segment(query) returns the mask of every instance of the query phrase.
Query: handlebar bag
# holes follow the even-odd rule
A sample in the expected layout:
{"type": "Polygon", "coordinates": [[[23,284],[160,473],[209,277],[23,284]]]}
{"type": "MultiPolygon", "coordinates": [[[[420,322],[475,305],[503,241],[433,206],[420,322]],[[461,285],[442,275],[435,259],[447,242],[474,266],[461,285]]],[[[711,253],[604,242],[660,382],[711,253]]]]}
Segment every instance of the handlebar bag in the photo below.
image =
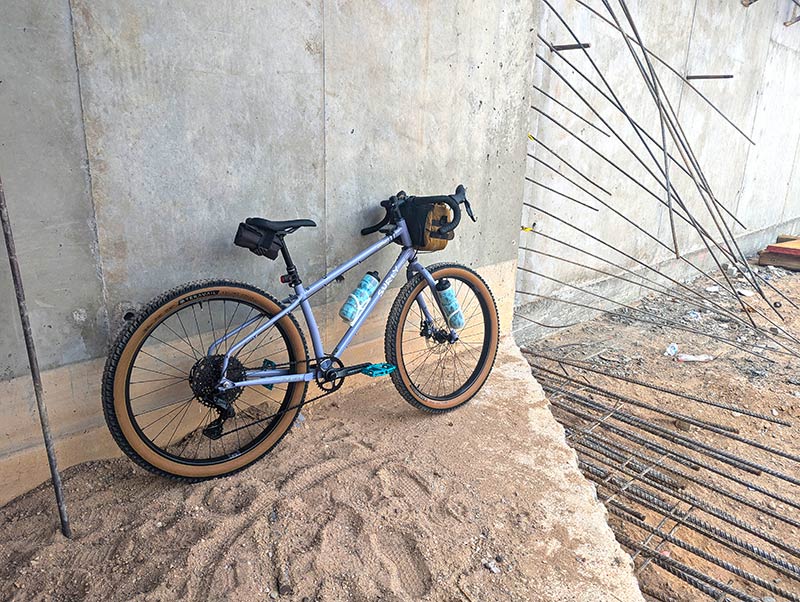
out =
{"type": "Polygon", "coordinates": [[[441,235],[437,230],[451,221],[451,208],[445,203],[416,203],[412,198],[399,207],[401,214],[405,220],[412,242],[413,248],[420,251],[438,251],[445,248],[448,241],[454,239],[454,232],[449,232],[441,235]]]}

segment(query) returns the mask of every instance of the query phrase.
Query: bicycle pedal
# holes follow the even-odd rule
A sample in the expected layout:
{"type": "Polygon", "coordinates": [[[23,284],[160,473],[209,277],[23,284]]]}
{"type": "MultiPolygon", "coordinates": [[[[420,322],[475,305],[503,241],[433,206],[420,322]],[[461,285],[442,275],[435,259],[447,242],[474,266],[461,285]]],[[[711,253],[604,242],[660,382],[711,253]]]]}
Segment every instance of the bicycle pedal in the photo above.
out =
{"type": "Polygon", "coordinates": [[[361,372],[366,375],[374,378],[391,374],[397,368],[395,365],[387,363],[378,363],[374,364],[371,364],[363,368],[361,372]]]}

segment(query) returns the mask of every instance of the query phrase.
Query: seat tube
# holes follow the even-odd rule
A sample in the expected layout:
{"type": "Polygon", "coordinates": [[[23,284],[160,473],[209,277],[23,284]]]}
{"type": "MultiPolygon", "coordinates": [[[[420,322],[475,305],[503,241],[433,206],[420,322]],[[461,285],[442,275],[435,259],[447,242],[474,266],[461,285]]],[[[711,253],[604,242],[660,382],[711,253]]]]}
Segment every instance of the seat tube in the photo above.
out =
{"type": "Polygon", "coordinates": [[[297,284],[294,289],[299,298],[303,299],[300,304],[312,341],[313,348],[315,353],[315,357],[319,358],[325,355],[320,333],[309,301],[305,296],[306,292],[302,284],[297,284]]]}

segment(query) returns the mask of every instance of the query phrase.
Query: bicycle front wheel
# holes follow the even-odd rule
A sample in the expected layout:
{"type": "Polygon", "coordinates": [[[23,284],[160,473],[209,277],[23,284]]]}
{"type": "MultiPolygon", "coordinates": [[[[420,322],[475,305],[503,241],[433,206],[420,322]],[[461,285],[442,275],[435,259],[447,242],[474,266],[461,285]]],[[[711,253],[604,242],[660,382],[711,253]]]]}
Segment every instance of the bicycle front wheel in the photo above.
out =
{"type": "MultiPolygon", "coordinates": [[[[281,311],[280,303],[264,292],[245,284],[219,280],[192,283],[175,288],[150,302],[121,332],[108,357],[103,379],[103,407],[107,424],[117,444],[136,463],[157,474],[188,480],[203,480],[239,471],[270,451],[290,429],[308,387],[305,382],[233,388],[220,393],[217,389],[225,354],[281,311]],[[219,398],[228,409],[223,417],[219,398]]],[[[308,357],[304,337],[292,315],[287,315],[230,356],[226,376],[233,382],[244,381],[247,369],[281,368],[293,373],[304,373],[308,357]]]]}
{"type": "Polygon", "coordinates": [[[496,305],[490,289],[477,273],[463,265],[442,263],[426,268],[435,280],[448,279],[458,301],[463,317],[463,325],[457,332],[457,338],[452,340],[449,327],[426,280],[418,274],[403,286],[391,309],[387,323],[385,349],[387,361],[398,367],[391,375],[396,389],[406,400],[417,408],[436,413],[452,410],[468,401],[477,394],[489,376],[495,360],[499,341],[499,321],[496,305]],[[421,308],[421,302],[427,307],[433,318],[433,323],[427,320],[421,308]]]}

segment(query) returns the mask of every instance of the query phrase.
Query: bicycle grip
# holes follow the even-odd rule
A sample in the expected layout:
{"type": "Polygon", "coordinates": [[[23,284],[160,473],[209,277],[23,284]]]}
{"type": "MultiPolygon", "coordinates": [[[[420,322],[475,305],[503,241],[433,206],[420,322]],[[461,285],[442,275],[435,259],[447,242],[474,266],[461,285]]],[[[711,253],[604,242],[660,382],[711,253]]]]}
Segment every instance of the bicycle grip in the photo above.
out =
{"type": "Polygon", "coordinates": [[[368,235],[377,232],[389,223],[389,217],[387,214],[382,221],[377,224],[361,229],[361,235],[368,235]]]}
{"type": "Polygon", "coordinates": [[[390,223],[390,207],[392,206],[394,197],[392,198],[381,202],[381,206],[385,209],[386,213],[383,219],[377,224],[361,229],[361,235],[363,236],[371,234],[377,232],[382,228],[390,223]]]}
{"type": "Polygon", "coordinates": [[[466,201],[466,192],[463,185],[459,184],[454,194],[449,196],[443,197],[443,202],[447,203],[453,210],[454,216],[453,221],[439,228],[438,233],[444,235],[454,230],[460,222],[461,216],[461,210],[459,204],[466,201]]]}

